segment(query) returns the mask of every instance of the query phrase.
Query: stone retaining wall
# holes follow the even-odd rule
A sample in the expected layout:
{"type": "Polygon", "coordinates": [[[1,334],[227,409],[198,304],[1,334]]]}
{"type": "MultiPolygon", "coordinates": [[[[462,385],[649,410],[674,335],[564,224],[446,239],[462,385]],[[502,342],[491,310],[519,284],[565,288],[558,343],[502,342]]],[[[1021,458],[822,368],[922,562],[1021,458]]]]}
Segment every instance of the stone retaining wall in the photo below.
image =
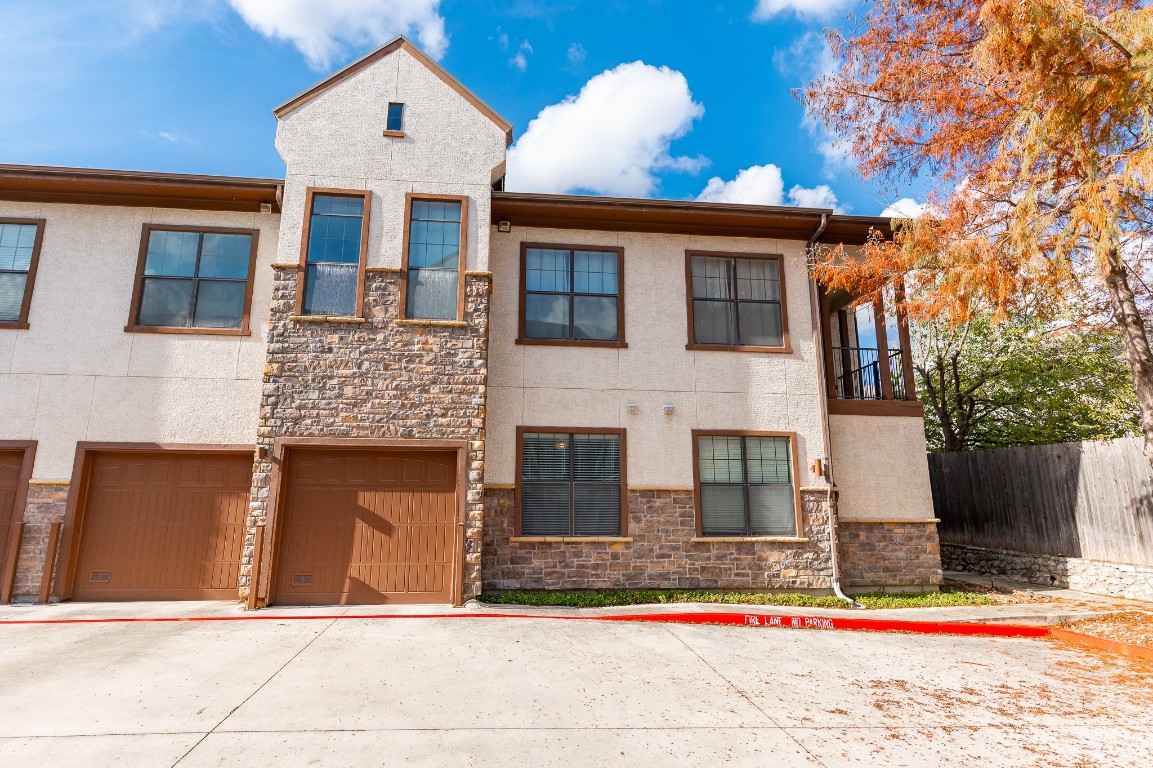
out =
{"type": "Polygon", "coordinates": [[[991,575],[1000,575],[1044,586],[1053,586],[1118,597],[1153,601],[1153,566],[1123,564],[1054,555],[1048,555],[948,544],[941,547],[944,569],[991,575]]]}
{"type": "MultiPolygon", "coordinates": [[[[25,525],[19,555],[13,590],[13,600],[20,602],[34,601],[38,598],[51,523],[64,523],[69,489],[69,483],[45,483],[33,481],[29,484],[27,502],[23,518],[25,525]]],[[[60,586],[56,585],[54,591],[59,591],[60,586]]]]}
{"type": "Polygon", "coordinates": [[[514,541],[515,502],[513,489],[486,489],[483,561],[483,582],[485,591],[667,588],[817,590],[831,590],[831,568],[828,519],[824,493],[802,492],[804,540],[740,542],[724,541],[697,541],[694,500],[692,491],[628,491],[628,537],[579,542],[549,541],[514,541]]]}
{"type": "Polygon", "coordinates": [[[918,522],[860,522],[840,519],[838,531],[841,579],[843,588],[851,592],[884,591],[912,591],[935,590],[942,580],[940,547],[935,523],[918,522]]]}
{"type": "MultiPolygon", "coordinates": [[[[250,501],[249,530],[242,559],[239,594],[244,600],[249,590],[255,526],[267,521],[274,440],[283,437],[451,439],[468,441],[465,538],[464,599],[478,594],[481,584],[481,531],[483,524],[483,473],[487,371],[489,276],[478,274],[467,275],[464,322],[458,324],[399,322],[400,271],[367,271],[364,287],[363,322],[295,320],[297,269],[293,266],[276,269],[268,337],[268,348],[256,445],[267,450],[267,457],[256,462],[250,501]]],[[[260,596],[267,593],[271,569],[262,567],[260,596]]],[[[263,563],[270,563],[271,536],[265,542],[263,563]]]]}

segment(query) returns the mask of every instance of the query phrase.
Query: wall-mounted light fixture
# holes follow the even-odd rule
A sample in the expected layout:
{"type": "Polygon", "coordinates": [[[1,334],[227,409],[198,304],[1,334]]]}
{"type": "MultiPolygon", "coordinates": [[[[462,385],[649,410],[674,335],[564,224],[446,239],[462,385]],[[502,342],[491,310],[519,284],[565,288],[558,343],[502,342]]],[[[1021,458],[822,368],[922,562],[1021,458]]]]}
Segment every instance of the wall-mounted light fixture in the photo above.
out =
{"type": "Polygon", "coordinates": [[[499,232],[506,233],[511,232],[511,223],[506,220],[500,220],[497,224],[497,228],[499,232]]]}
{"type": "Polygon", "coordinates": [[[260,203],[260,213],[267,214],[272,213],[272,205],[269,203],[260,203]]]}
{"type": "Polygon", "coordinates": [[[671,403],[665,403],[662,408],[664,415],[669,416],[673,415],[675,411],[675,406],[671,403]]]}
{"type": "Polygon", "coordinates": [[[629,401],[625,403],[625,407],[626,413],[630,414],[634,414],[638,413],[638,404],[634,401],[629,401]]]}

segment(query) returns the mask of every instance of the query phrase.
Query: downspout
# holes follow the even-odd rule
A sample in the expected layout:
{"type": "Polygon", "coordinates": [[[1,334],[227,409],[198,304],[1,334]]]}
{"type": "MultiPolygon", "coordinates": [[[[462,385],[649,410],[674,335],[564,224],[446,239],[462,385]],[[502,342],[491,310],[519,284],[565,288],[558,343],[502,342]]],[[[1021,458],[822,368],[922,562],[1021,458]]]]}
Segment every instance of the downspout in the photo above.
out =
{"type": "MultiPolygon", "coordinates": [[[[817,292],[816,280],[809,276],[809,285],[811,318],[814,328],[815,354],[817,364],[819,397],[824,459],[823,472],[827,487],[827,505],[829,521],[832,579],[832,585],[835,595],[857,609],[865,609],[863,605],[844,594],[840,584],[836,487],[833,480],[831,450],[831,435],[825,363],[823,329],[822,319],[819,315],[819,298],[817,292]]],[[[827,226],[828,214],[822,213],[820,225],[806,243],[806,262],[812,257],[814,245],[827,226]]]]}

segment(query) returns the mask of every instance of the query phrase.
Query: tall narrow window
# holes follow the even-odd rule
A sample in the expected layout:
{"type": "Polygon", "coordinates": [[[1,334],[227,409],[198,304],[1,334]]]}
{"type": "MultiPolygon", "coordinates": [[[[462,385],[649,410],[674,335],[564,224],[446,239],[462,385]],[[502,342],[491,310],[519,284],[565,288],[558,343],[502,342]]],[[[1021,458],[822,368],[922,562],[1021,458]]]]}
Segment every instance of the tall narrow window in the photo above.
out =
{"type": "Polygon", "coordinates": [[[250,276],[256,255],[256,234],[255,230],[193,229],[146,225],[143,232],[141,262],[139,266],[133,314],[127,330],[164,329],[219,329],[246,330],[249,300],[251,293],[250,276]]]}
{"type": "Polygon", "coordinates": [[[459,319],[463,303],[463,276],[465,257],[462,223],[465,219],[466,205],[464,198],[439,198],[431,199],[411,198],[410,202],[409,221],[405,259],[405,317],[410,319],[449,320],[459,319]]]}
{"type": "Polygon", "coordinates": [[[521,534],[527,536],[622,536],[622,516],[624,489],[621,467],[623,431],[600,433],[520,431],[518,489],[521,534]]]}
{"type": "Polygon", "coordinates": [[[303,290],[300,310],[302,315],[356,316],[359,312],[367,235],[367,211],[370,192],[341,194],[315,191],[310,193],[303,290]]]}
{"type": "Polygon", "coordinates": [[[736,435],[732,434],[699,434],[694,432],[697,462],[698,502],[701,534],[705,536],[797,536],[797,526],[791,438],[787,436],[736,435]]]}
{"type": "Polygon", "coordinates": [[[690,301],[689,306],[691,347],[743,347],[755,350],[784,351],[788,347],[781,258],[772,256],[754,258],[695,253],[689,252],[688,260],[690,301]]]}
{"type": "Polygon", "coordinates": [[[620,342],[622,335],[622,318],[620,292],[622,257],[622,249],[586,249],[525,245],[523,251],[522,340],[545,340],[565,342],[620,342]]]}
{"type": "Polygon", "coordinates": [[[403,132],[404,103],[388,103],[386,130],[393,132],[403,132]]]}
{"type": "Polygon", "coordinates": [[[44,221],[29,219],[0,219],[0,328],[27,328],[27,320],[41,244],[44,221]]]}

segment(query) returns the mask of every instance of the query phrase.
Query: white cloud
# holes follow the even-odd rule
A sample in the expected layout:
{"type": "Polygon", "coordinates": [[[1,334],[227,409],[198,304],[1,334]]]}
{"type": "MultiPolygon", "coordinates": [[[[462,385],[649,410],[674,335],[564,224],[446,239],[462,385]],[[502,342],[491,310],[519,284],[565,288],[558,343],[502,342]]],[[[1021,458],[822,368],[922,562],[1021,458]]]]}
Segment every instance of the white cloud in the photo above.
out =
{"type": "Polygon", "coordinates": [[[583,64],[587,57],[587,52],[583,46],[578,42],[574,42],[569,47],[567,51],[567,56],[570,66],[575,67],[583,64]]]}
{"type": "Polygon", "coordinates": [[[902,198],[883,209],[879,216],[892,219],[894,218],[911,219],[918,218],[926,212],[930,207],[928,203],[918,203],[914,198],[902,198]]]}
{"type": "Polygon", "coordinates": [[[705,188],[697,197],[697,201],[767,205],[782,205],[784,197],[784,185],[780,168],[772,164],[754,166],[741,170],[733,180],[726,181],[719,177],[710,178],[705,188]]]}
{"type": "Polygon", "coordinates": [[[759,0],[750,18],[755,21],[767,21],[780,14],[790,12],[802,17],[827,17],[855,3],[858,0],[759,0]]]}
{"type": "Polygon", "coordinates": [[[509,60],[509,65],[517,69],[522,72],[526,71],[528,66],[527,55],[533,53],[533,48],[527,40],[522,42],[518,49],[516,54],[509,60]]]}
{"type": "Polygon", "coordinates": [[[670,156],[670,142],[684,135],[704,112],[703,105],[694,102],[686,79],[680,72],[639,62],[621,64],[590,79],[576,95],[543,109],[508,153],[508,181],[511,189],[550,193],[585,191],[599,194],[641,197],[650,196],[657,186],[657,171],[697,172],[708,160],[670,156]]]}
{"type": "Polygon", "coordinates": [[[228,0],[251,27],[267,37],[290,41],[303,54],[314,69],[323,70],[330,68],[332,62],[346,55],[348,48],[381,44],[400,34],[414,37],[417,43],[434,58],[440,58],[448,47],[448,40],[443,17],[439,13],[440,0],[228,0]]]}
{"type": "Polygon", "coordinates": [[[775,66],[783,75],[798,75],[805,80],[822,77],[832,74],[838,70],[839,64],[823,34],[813,31],[808,31],[791,42],[788,48],[775,51],[772,58],[775,66]]]}
{"type": "Polygon", "coordinates": [[[793,206],[817,208],[830,208],[838,212],[844,212],[831,188],[827,184],[808,189],[796,184],[785,194],[783,178],[780,168],[773,164],[751,166],[742,170],[730,182],[718,177],[710,178],[704,190],[697,196],[697,201],[779,206],[787,204],[793,206]]]}

